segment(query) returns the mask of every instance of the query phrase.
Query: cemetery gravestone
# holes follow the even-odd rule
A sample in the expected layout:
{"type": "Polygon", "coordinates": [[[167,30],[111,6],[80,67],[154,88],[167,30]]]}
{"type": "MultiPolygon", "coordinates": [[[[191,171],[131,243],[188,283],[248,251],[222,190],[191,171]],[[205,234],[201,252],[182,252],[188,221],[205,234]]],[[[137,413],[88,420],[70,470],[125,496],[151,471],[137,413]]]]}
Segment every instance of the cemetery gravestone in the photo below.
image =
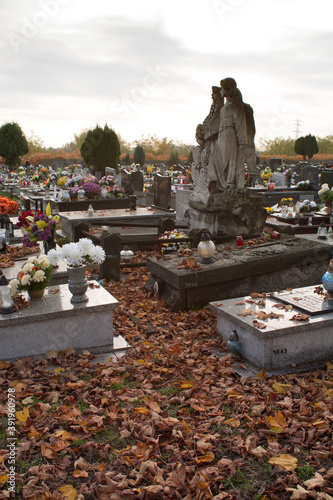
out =
{"type": "Polygon", "coordinates": [[[320,174],[320,183],[321,185],[327,183],[331,189],[333,186],[333,170],[322,170],[320,174]]]}
{"type": "Polygon", "coordinates": [[[154,206],[157,208],[170,209],[171,205],[171,177],[166,177],[156,174],[154,180],[154,206]]]}
{"type": "Polygon", "coordinates": [[[134,192],[132,180],[132,174],[131,172],[123,171],[121,175],[121,184],[124,189],[125,189],[126,193],[130,195],[134,192]]]}
{"type": "Polygon", "coordinates": [[[279,173],[275,172],[273,174],[272,172],[271,178],[270,180],[274,182],[276,187],[286,187],[286,178],[284,174],[283,173],[279,173]]]}
{"type": "Polygon", "coordinates": [[[269,160],[269,164],[270,168],[274,171],[278,171],[277,170],[278,167],[282,167],[283,163],[283,159],[281,158],[272,158],[269,160]]]}
{"type": "Polygon", "coordinates": [[[132,183],[133,191],[143,192],[143,186],[144,182],[143,177],[143,172],[139,170],[136,170],[132,172],[132,183]]]}

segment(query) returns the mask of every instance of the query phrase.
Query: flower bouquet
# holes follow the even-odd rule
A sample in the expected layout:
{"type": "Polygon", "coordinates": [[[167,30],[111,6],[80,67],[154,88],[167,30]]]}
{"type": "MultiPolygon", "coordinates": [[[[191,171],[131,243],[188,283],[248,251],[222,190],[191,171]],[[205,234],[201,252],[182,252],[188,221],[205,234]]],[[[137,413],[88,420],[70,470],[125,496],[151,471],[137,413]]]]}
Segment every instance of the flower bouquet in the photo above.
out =
{"type": "Polygon", "coordinates": [[[270,178],[272,174],[272,171],[271,173],[270,169],[265,169],[260,175],[263,181],[263,182],[265,186],[267,182],[270,178]]]}
{"type": "Polygon", "coordinates": [[[306,200],[303,201],[299,203],[299,207],[300,213],[304,213],[313,212],[319,209],[319,205],[318,207],[315,201],[310,201],[306,199],[306,200]]]}
{"type": "Polygon", "coordinates": [[[11,200],[7,197],[0,197],[0,215],[13,215],[17,212],[19,208],[19,204],[15,201],[11,200]]]}
{"type": "Polygon", "coordinates": [[[99,184],[102,187],[106,186],[104,187],[111,188],[107,191],[111,191],[112,187],[116,184],[119,182],[118,181],[114,176],[110,175],[107,176],[104,176],[100,179],[99,184]]]}
{"type": "Polygon", "coordinates": [[[319,189],[318,194],[321,198],[322,203],[323,202],[330,201],[332,202],[333,200],[333,188],[331,189],[330,189],[328,184],[326,183],[322,185],[320,191],[319,189]]]}
{"type": "Polygon", "coordinates": [[[60,186],[65,186],[66,182],[68,181],[68,177],[64,175],[62,175],[57,181],[57,185],[60,186]]]}
{"type": "Polygon", "coordinates": [[[188,235],[186,233],[178,231],[177,229],[173,229],[175,230],[165,232],[159,236],[159,240],[161,240],[161,244],[160,249],[161,253],[176,251],[181,248],[189,246],[189,243],[173,241],[169,243],[165,242],[162,243],[163,240],[174,239],[172,240],[179,239],[188,238],[188,235]]]}
{"type": "Polygon", "coordinates": [[[91,240],[87,238],[82,238],[76,243],[71,243],[63,245],[59,250],[55,249],[51,249],[47,254],[48,258],[53,265],[58,265],[59,260],[62,259],[66,262],[69,267],[77,267],[90,264],[101,264],[105,259],[105,252],[103,248],[97,245],[95,246],[91,240]]]}
{"type": "Polygon", "coordinates": [[[25,264],[21,268],[16,278],[12,279],[10,282],[11,292],[14,297],[21,291],[26,291],[30,294],[31,291],[44,290],[50,283],[54,267],[53,266],[45,255],[40,255],[39,257],[33,256],[28,258],[25,264]]]}
{"type": "Polygon", "coordinates": [[[294,206],[295,204],[294,200],[291,196],[290,198],[282,198],[279,203],[278,205],[281,206],[294,206]]]}
{"type": "Polygon", "coordinates": [[[105,259],[105,252],[103,248],[99,246],[95,246],[91,240],[87,238],[83,238],[78,241],[80,242],[66,244],[61,248],[59,250],[53,249],[48,252],[48,257],[51,263],[57,265],[59,259],[63,259],[67,263],[68,279],[68,287],[70,292],[72,293],[71,302],[74,303],[86,302],[88,298],[86,294],[88,287],[86,275],[86,265],[91,264],[101,264],[105,259]]]}
{"type": "Polygon", "coordinates": [[[41,213],[38,209],[35,213],[31,211],[23,211],[21,216],[18,218],[17,227],[21,228],[23,233],[22,244],[27,247],[36,246],[37,242],[41,241],[44,243],[45,251],[47,251],[51,246],[55,246],[55,234],[56,224],[60,219],[58,215],[52,217],[50,203],[48,203],[45,214],[41,213]]]}

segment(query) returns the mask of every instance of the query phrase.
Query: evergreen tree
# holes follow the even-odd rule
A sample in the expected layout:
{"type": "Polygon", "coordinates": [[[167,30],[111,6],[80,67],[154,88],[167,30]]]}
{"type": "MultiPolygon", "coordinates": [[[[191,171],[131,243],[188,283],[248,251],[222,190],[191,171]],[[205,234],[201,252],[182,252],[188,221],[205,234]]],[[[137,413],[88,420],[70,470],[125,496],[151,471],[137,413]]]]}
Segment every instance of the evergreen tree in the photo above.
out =
{"type": "Polygon", "coordinates": [[[305,162],[307,155],[310,160],[312,158],[314,154],[318,153],[319,150],[317,142],[316,137],[311,135],[312,134],[308,134],[308,135],[304,137],[300,137],[295,141],[295,145],[294,148],[296,153],[303,156],[303,159],[305,162]]]}
{"type": "Polygon", "coordinates": [[[12,168],[19,165],[20,161],[20,156],[28,153],[29,149],[28,142],[20,127],[16,122],[4,124],[0,129],[0,155],[4,158],[7,165],[12,168]]]}
{"type": "Polygon", "coordinates": [[[193,155],[193,151],[191,150],[187,160],[187,163],[192,164],[194,161],[193,155]]]}
{"type": "Polygon", "coordinates": [[[119,141],[116,133],[106,125],[103,130],[98,124],[93,130],[89,130],[81,147],[80,152],[86,164],[96,170],[102,171],[103,175],[105,172],[105,167],[110,167],[114,168],[118,171],[118,164],[120,149],[119,141]]]}
{"type": "Polygon", "coordinates": [[[137,145],[134,151],[133,159],[133,163],[138,164],[142,167],[144,165],[145,161],[145,153],[143,148],[141,145],[137,145]]]}
{"type": "Polygon", "coordinates": [[[180,163],[180,159],[178,150],[174,149],[171,152],[169,159],[169,162],[168,162],[170,166],[174,165],[178,165],[180,163]]]}
{"type": "Polygon", "coordinates": [[[131,161],[129,153],[127,153],[124,159],[124,161],[125,165],[129,166],[131,163],[131,161]]]}

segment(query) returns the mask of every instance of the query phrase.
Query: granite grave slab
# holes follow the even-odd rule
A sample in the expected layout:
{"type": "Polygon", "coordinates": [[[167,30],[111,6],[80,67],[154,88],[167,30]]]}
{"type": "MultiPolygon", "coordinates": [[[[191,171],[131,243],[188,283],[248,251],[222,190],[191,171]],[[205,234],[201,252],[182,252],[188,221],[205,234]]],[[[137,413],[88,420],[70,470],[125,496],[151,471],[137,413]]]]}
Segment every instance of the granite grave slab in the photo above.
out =
{"type": "Polygon", "coordinates": [[[325,362],[333,360],[333,317],[332,304],[328,304],[327,309],[325,303],[333,303],[324,295],[318,295],[318,288],[324,290],[318,285],[303,287],[287,292],[274,293],[263,296],[253,295],[218,301],[211,302],[209,307],[217,313],[217,331],[224,339],[229,340],[231,332],[236,331],[240,344],[239,354],[247,363],[250,370],[264,370],[271,374],[295,372],[323,366],[325,362]],[[304,302],[300,308],[294,297],[299,297],[304,302]]]}
{"type": "Polygon", "coordinates": [[[10,314],[0,314],[0,359],[3,360],[42,355],[51,350],[60,351],[73,346],[76,350],[87,349],[94,353],[112,351],[114,347],[113,326],[113,310],[119,306],[118,301],[95,281],[90,281],[87,292],[89,300],[85,303],[72,304],[70,300],[71,296],[67,285],[53,286],[46,289],[44,296],[40,299],[32,299],[27,307],[10,314]]]}

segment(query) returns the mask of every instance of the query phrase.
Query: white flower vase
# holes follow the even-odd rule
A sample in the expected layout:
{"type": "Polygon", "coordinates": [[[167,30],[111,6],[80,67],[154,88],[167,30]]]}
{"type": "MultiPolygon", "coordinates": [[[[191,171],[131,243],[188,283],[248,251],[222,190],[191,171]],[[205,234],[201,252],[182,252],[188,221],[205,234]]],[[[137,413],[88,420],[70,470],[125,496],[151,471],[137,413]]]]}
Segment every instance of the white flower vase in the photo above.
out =
{"type": "Polygon", "coordinates": [[[71,303],[78,303],[87,302],[88,298],[86,292],[88,288],[88,284],[85,273],[86,273],[86,266],[82,265],[77,267],[67,267],[68,275],[68,286],[69,290],[72,294],[71,303]]]}

